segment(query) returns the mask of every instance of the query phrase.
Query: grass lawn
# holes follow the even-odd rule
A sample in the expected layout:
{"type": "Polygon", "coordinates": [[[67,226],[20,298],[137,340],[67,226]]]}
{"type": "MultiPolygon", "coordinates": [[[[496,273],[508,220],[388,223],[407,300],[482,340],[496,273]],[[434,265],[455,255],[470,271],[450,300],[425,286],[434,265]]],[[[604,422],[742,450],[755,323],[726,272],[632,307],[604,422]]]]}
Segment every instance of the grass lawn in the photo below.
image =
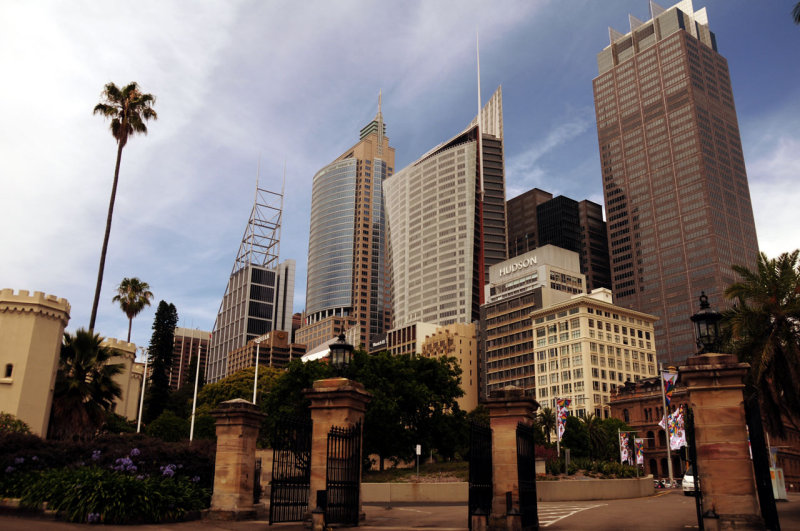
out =
{"type": "Polygon", "coordinates": [[[468,462],[464,461],[457,462],[444,462],[438,463],[420,464],[418,479],[415,467],[409,468],[387,468],[382,472],[375,470],[363,473],[362,481],[373,483],[398,482],[464,482],[468,480],[468,462]]]}

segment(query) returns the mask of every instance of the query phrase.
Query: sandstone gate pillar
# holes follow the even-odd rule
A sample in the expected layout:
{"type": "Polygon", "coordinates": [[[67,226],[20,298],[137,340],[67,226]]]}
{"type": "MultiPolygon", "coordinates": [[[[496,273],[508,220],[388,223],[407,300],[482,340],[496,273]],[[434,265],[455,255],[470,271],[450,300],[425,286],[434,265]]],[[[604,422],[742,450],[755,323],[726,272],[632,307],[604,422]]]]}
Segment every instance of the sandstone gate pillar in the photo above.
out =
{"type": "Polygon", "coordinates": [[[257,406],[243,399],[235,399],[221,403],[211,414],[216,420],[217,446],[215,464],[215,473],[211,507],[208,513],[209,518],[224,520],[238,520],[255,518],[257,513],[253,498],[253,491],[255,476],[255,451],[259,428],[266,415],[259,410],[257,406]]]}
{"type": "MultiPolygon", "coordinates": [[[[315,381],[312,388],[305,391],[305,395],[311,402],[310,406],[312,423],[311,466],[309,506],[310,511],[317,507],[317,490],[326,490],[327,454],[327,438],[331,427],[351,428],[360,422],[363,428],[365,410],[371,396],[360,383],[344,378],[329,378],[315,381]]],[[[359,492],[359,514],[363,515],[360,490],[359,492]]],[[[361,477],[359,467],[359,483],[361,477]]]]}
{"type": "Polygon", "coordinates": [[[743,379],[749,367],[747,363],[739,363],[733,355],[712,353],[689,357],[686,365],[679,368],[680,378],[687,385],[690,405],[694,413],[696,444],[700,486],[703,498],[704,524],[706,530],[727,529],[765,529],[759,507],[752,463],[749,454],[743,395],[743,379]]]}
{"type": "Polygon", "coordinates": [[[518,479],[516,430],[519,422],[529,426],[533,423],[534,414],[539,405],[534,399],[524,396],[521,389],[513,388],[493,392],[485,404],[489,412],[492,437],[493,495],[491,515],[489,521],[489,529],[506,529],[506,515],[507,511],[506,492],[512,492],[512,507],[519,509],[519,488],[518,479]]]}

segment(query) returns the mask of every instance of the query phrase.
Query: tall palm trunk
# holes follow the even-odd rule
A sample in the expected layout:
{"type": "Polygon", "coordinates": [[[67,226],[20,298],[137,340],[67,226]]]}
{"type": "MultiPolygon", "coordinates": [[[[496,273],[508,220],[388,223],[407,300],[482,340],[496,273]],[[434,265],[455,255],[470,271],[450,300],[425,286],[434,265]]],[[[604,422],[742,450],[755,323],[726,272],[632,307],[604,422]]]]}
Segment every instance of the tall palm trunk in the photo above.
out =
{"type": "Polygon", "coordinates": [[[129,326],[127,338],[126,342],[130,343],[131,334],[132,326],[132,318],[133,317],[129,318],[129,326]]]}
{"type": "MultiPolygon", "coordinates": [[[[105,233],[102,247],[96,287],[89,326],[89,334],[93,333],[99,302],[104,270],[105,261],[110,233],[112,219],[118,180],[122,152],[124,145],[123,141],[118,141],[118,150],[112,188],[108,211],[105,233]]],[[[130,325],[129,328],[129,334],[128,341],[130,338],[130,325]]]]}

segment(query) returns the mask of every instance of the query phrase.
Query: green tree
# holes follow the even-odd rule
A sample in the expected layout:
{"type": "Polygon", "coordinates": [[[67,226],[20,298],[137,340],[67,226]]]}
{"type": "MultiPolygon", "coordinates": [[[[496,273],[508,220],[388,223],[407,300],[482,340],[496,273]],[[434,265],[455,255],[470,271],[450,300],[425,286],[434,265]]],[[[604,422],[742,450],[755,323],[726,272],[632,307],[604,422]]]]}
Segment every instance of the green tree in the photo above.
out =
{"type": "Polygon", "coordinates": [[[148,283],[140,281],[136,276],[132,278],[124,278],[117,288],[117,294],[112,298],[113,302],[118,302],[122,310],[129,319],[129,326],[128,330],[127,341],[130,342],[132,325],[132,321],[146,306],[150,306],[150,300],[153,296],[148,283]]]}
{"type": "MultiPolygon", "coordinates": [[[[620,456],[619,451],[619,432],[630,432],[631,428],[623,421],[614,417],[602,420],[601,425],[605,435],[604,439],[605,443],[601,454],[598,454],[597,458],[606,461],[618,461],[620,456]]],[[[630,438],[634,438],[633,433],[630,438]]]]}
{"type": "Polygon", "coordinates": [[[551,434],[555,432],[556,426],[555,410],[549,407],[545,407],[540,410],[538,414],[538,421],[545,434],[547,444],[551,444],[551,434]]]}
{"type": "MultiPolygon", "coordinates": [[[[252,401],[255,367],[249,367],[231,374],[213,383],[204,385],[198,393],[197,410],[199,414],[208,414],[221,403],[228,400],[239,398],[252,401]]],[[[284,374],[283,370],[260,365],[259,370],[257,390],[257,404],[264,410],[266,397],[270,394],[278,379],[284,374]]]]}
{"type": "Polygon", "coordinates": [[[153,332],[148,349],[149,363],[152,371],[146,401],[145,418],[147,422],[155,419],[164,411],[170,395],[169,380],[169,372],[171,367],[174,338],[174,331],[178,321],[178,314],[175,306],[162,300],[157,309],[153,325],[153,332]]]}
{"type": "Polygon", "coordinates": [[[102,337],[80,328],[74,335],[65,333],[61,350],[53,398],[49,431],[51,438],[74,438],[85,439],[91,437],[103,423],[108,413],[113,410],[114,399],[121,397],[121,388],[112,378],[122,371],[122,364],[108,364],[113,354],[111,350],[101,346],[102,337]]]}
{"type": "Polygon", "coordinates": [[[752,271],[742,266],[732,266],[741,279],[726,288],[725,296],[735,301],[733,308],[724,312],[722,324],[729,341],[729,348],[741,361],[749,363],[751,368],[746,379],[746,395],[757,397],[767,432],[781,436],[785,435],[784,421],[788,419],[793,422],[800,408],[800,266],[798,262],[799,250],[789,253],[783,253],[776,259],[770,259],[760,252],[756,269],[752,271]]]}
{"type": "Polygon", "coordinates": [[[166,410],[157,418],[148,424],[146,431],[147,435],[158,438],[167,442],[178,442],[189,438],[190,425],[189,421],[176,415],[173,411],[166,410]]]}
{"type": "Polygon", "coordinates": [[[588,453],[590,458],[595,459],[601,456],[604,452],[607,440],[606,432],[603,428],[601,418],[594,414],[589,414],[581,419],[585,426],[587,438],[588,453]]]}
{"type": "Polygon", "coordinates": [[[143,93],[136,82],[132,82],[121,89],[111,82],[105,85],[101,95],[102,101],[94,107],[93,114],[99,114],[111,119],[110,127],[112,135],[117,143],[117,154],[113,181],[101,254],[98,275],[88,331],[92,333],[94,329],[102,284],[105,260],[107,251],[116,193],[122,152],[130,136],[139,133],[147,134],[146,120],[157,119],[157,114],[152,107],[156,99],[150,94],[143,93]]]}
{"type": "Polygon", "coordinates": [[[561,447],[570,449],[572,458],[589,457],[589,441],[587,428],[584,422],[578,417],[571,415],[567,417],[565,429],[561,442],[561,447]]]}

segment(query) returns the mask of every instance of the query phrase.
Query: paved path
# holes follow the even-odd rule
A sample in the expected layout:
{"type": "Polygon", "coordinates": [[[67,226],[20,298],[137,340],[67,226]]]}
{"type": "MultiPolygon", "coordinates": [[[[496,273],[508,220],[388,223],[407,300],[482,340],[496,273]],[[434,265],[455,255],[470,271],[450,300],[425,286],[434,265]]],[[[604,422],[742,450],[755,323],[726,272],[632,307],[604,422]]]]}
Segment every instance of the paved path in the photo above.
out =
{"type": "MultiPolygon", "coordinates": [[[[550,530],[677,530],[697,529],[694,504],[694,498],[683,496],[679,489],[664,492],[645,498],[581,502],[539,502],[540,527],[550,530]]],[[[412,530],[417,531],[454,531],[467,529],[467,511],[464,505],[454,506],[428,506],[398,507],[365,506],[366,519],[358,529],[364,531],[412,530]]],[[[100,526],[95,529],[106,531],[113,530],[184,531],[196,530],[207,531],[298,531],[308,529],[301,523],[276,524],[270,528],[267,521],[224,522],[198,521],[171,524],[132,526],[100,526]]],[[[0,531],[87,531],[91,528],[84,524],[77,524],[4,514],[0,518],[0,531]]],[[[782,530],[800,529],[800,494],[790,493],[788,502],[778,502],[778,509],[782,530]]]]}

